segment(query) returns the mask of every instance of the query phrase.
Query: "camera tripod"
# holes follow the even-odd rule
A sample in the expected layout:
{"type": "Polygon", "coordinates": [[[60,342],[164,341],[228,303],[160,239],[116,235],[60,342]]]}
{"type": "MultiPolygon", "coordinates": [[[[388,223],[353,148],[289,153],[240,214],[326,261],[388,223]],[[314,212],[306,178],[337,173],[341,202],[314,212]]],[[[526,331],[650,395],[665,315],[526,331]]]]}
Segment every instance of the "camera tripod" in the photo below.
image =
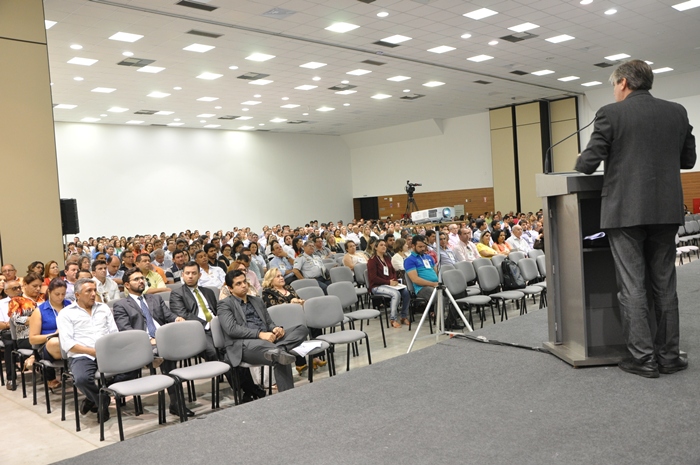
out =
{"type": "Polygon", "coordinates": [[[419,209],[412,193],[409,193],[408,196],[406,208],[404,215],[404,218],[410,221],[411,219],[411,213],[415,211],[418,211],[419,209]]]}

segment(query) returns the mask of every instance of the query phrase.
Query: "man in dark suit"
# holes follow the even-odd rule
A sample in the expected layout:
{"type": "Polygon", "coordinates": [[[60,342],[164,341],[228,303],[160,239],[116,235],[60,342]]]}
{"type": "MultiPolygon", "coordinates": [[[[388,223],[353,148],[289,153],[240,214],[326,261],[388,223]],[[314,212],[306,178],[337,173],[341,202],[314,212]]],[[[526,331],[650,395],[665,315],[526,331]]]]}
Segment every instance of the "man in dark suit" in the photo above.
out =
{"type": "Polygon", "coordinates": [[[197,285],[200,275],[199,265],[195,261],[190,261],[184,265],[181,275],[182,286],[172,290],[169,301],[170,309],[176,316],[181,317],[187,320],[199,321],[203,326],[205,330],[207,342],[207,347],[205,353],[207,361],[218,360],[217,353],[213,343],[210,328],[210,322],[213,316],[217,316],[217,297],[211,289],[203,287],[197,285]]]}
{"type": "Polygon", "coordinates": [[[294,387],[291,366],[297,358],[288,352],[301,344],[308,337],[308,330],[303,324],[286,329],[278,326],[273,322],[261,298],[247,295],[248,285],[245,273],[239,270],[227,272],[226,283],[232,295],[219,302],[219,319],[224,335],[227,357],[230,364],[235,367],[242,361],[254,365],[273,364],[278,388],[280,392],[294,387]]]}
{"type": "Polygon", "coordinates": [[[589,174],[594,173],[601,161],[606,161],[602,193],[601,226],[608,238],[615,263],[623,331],[630,357],[618,363],[623,371],[655,379],[661,373],[670,374],[687,368],[687,362],[679,357],[679,327],[675,264],[675,234],[683,220],[683,199],[680,170],[692,168],[696,161],[695,141],[686,111],[681,105],[655,98],[649,92],[653,82],[653,73],[648,64],[639,60],[632,60],[619,66],[611,76],[616,103],[604,106],[597,112],[594,130],[588,145],[577,161],[575,170],[589,174]],[[651,285],[656,316],[656,334],[650,326],[648,318],[649,308],[645,281],[648,277],[651,285]]]}

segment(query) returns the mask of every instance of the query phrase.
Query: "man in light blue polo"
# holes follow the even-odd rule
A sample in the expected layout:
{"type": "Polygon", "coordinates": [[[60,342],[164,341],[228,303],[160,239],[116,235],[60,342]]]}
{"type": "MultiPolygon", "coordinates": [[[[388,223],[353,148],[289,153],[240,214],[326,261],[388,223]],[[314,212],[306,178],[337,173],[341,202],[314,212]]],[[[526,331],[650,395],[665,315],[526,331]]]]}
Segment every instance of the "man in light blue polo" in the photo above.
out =
{"type": "Polygon", "coordinates": [[[427,254],[427,247],[424,236],[417,235],[412,238],[413,250],[411,253],[404,261],[404,267],[407,275],[413,284],[416,294],[427,301],[431,296],[434,288],[438,287],[438,277],[435,264],[431,256],[427,254]]]}

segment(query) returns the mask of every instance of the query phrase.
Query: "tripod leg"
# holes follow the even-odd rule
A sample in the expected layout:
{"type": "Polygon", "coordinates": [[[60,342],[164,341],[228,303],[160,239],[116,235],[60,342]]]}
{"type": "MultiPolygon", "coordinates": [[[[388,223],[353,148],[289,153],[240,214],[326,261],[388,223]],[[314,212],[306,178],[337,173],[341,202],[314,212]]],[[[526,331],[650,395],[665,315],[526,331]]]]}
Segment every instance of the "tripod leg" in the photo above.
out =
{"type": "Polygon", "coordinates": [[[439,289],[435,288],[434,289],[424,311],[420,321],[415,331],[414,335],[407,351],[408,354],[411,351],[419,332],[425,320],[428,315],[437,291],[439,289]]]}

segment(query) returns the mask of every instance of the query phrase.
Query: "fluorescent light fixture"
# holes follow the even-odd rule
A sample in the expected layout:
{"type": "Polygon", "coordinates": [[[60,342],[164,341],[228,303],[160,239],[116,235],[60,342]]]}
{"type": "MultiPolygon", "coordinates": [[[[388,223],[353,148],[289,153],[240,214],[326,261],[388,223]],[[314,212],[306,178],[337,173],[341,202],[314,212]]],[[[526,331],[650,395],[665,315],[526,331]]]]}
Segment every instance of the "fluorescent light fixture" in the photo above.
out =
{"type": "Polygon", "coordinates": [[[554,71],[547,69],[543,69],[545,70],[541,70],[533,72],[530,74],[537,76],[542,76],[555,73],[554,72],[554,71]]]}
{"type": "Polygon", "coordinates": [[[241,103],[241,105],[245,105],[252,106],[257,105],[261,103],[260,101],[256,101],[250,100],[251,101],[246,101],[241,103]]]}
{"type": "Polygon", "coordinates": [[[259,79],[255,80],[249,81],[249,84],[254,85],[260,85],[260,86],[269,84],[275,82],[271,80],[262,79],[259,79]]]}
{"type": "Polygon", "coordinates": [[[425,83],[424,82],[423,86],[428,87],[436,87],[441,86],[445,84],[444,82],[436,81],[430,81],[425,83]]]}
{"type": "Polygon", "coordinates": [[[324,106],[321,107],[316,109],[318,111],[324,112],[333,111],[335,108],[324,106]]]}
{"type": "Polygon", "coordinates": [[[387,17],[390,14],[387,12],[380,12],[375,15],[381,18],[387,17]]]}
{"type": "Polygon", "coordinates": [[[342,95],[348,95],[358,92],[354,90],[342,90],[344,91],[339,91],[335,92],[335,94],[342,95]]]}
{"type": "Polygon", "coordinates": [[[216,114],[204,113],[196,116],[196,117],[201,118],[208,118],[216,116],[214,115],[216,114]]]}
{"type": "Polygon", "coordinates": [[[260,98],[263,96],[260,94],[256,94],[255,93],[254,98],[260,98]]]}
{"type": "Polygon", "coordinates": [[[471,19],[479,20],[498,14],[498,12],[491,10],[487,8],[482,8],[462,15],[471,19]]]}
{"type": "Polygon", "coordinates": [[[136,125],[144,123],[144,121],[140,120],[130,120],[125,123],[126,124],[132,124],[136,125]]]}
{"type": "Polygon", "coordinates": [[[281,108],[286,108],[290,109],[299,107],[301,105],[295,104],[284,104],[286,105],[282,105],[281,108]]]}
{"type": "Polygon", "coordinates": [[[483,55],[478,55],[473,57],[467,58],[468,61],[477,62],[481,62],[489,60],[495,58],[493,57],[488,55],[482,54],[483,55]]]}
{"type": "Polygon", "coordinates": [[[144,37],[143,35],[122,32],[118,32],[109,37],[110,40],[113,40],[133,43],[144,37]]]}
{"type": "Polygon", "coordinates": [[[473,36],[469,33],[466,33],[459,36],[463,39],[468,39],[472,37],[473,36]]]}
{"type": "Polygon", "coordinates": [[[649,64],[647,65],[651,65],[654,63],[651,61],[645,60],[645,63],[649,64]]]}
{"type": "Polygon", "coordinates": [[[194,43],[184,48],[183,49],[183,50],[196,52],[203,53],[211,50],[215,48],[214,46],[205,45],[203,44],[194,43]]]}
{"type": "Polygon", "coordinates": [[[453,47],[443,45],[441,46],[436,47],[426,50],[433,53],[439,53],[437,54],[445,53],[456,49],[453,47]]]}
{"type": "Polygon", "coordinates": [[[202,123],[206,123],[208,121],[204,120],[201,120],[198,122],[202,123]]]}
{"type": "Polygon", "coordinates": [[[497,40],[493,40],[488,42],[488,45],[494,46],[498,44],[499,42],[497,40]]]}
{"type": "Polygon", "coordinates": [[[406,93],[408,93],[412,91],[409,89],[404,89],[403,92],[406,93]]]}
{"type": "Polygon", "coordinates": [[[312,61],[301,65],[299,67],[311,69],[317,69],[323,67],[327,65],[326,63],[316,62],[312,61]]]}
{"type": "Polygon", "coordinates": [[[182,90],[182,87],[178,86],[172,88],[175,90],[182,90]]]}
{"type": "Polygon", "coordinates": [[[84,79],[83,77],[77,76],[73,78],[76,81],[83,81],[84,79]]]}
{"type": "Polygon", "coordinates": [[[309,85],[303,85],[295,87],[295,89],[300,90],[309,90],[317,88],[319,86],[309,85]]]}
{"type": "Polygon", "coordinates": [[[170,115],[174,113],[173,111],[158,111],[153,115],[161,115],[165,116],[170,115]]]}
{"type": "Polygon", "coordinates": [[[308,116],[310,114],[307,112],[301,114],[304,116],[308,116]]]}
{"type": "Polygon", "coordinates": [[[249,116],[241,116],[237,118],[234,119],[239,120],[246,120],[253,119],[253,117],[249,116]]]}
{"type": "Polygon", "coordinates": [[[88,122],[88,123],[100,121],[100,118],[88,117],[86,117],[81,119],[81,122],[88,122]]]}
{"type": "Polygon", "coordinates": [[[617,9],[612,8],[607,10],[603,13],[606,15],[612,15],[617,13],[617,9]]]}
{"type": "Polygon", "coordinates": [[[216,128],[220,127],[220,125],[214,124],[207,124],[209,125],[205,125],[204,128],[216,128]]]}
{"type": "Polygon", "coordinates": [[[261,53],[254,53],[245,58],[246,59],[251,61],[262,62],[269,60],[276,57],[272,55],[261,53]]]}
{"type": "Polygon", "coordinates": [[[515,32],[520,33],[534,29],[539,27],[540,26],[532,23],[527,22],[508,28],[508,29],[515,32]]]}
{"type": "Polygon", "coordinates": [[[116,91],[116,89],[115,88],[97,87],[93,89],[92,88],[91,92],[104,93],[110,93],[116,91]]]}
{"type": "Polygon", "coordinates": [[[287,121],[288,120],[284,118],[280,118],[276,117],[269,121],[275,123],[279,123],[287,121]]]}
{"type": "Polygon", "coordinates": [[[359,26],[349,23],[342,22],[338,22],[333,24],[325,29],[326,30],[334,32],[343,33],[351,31],[355,29],[359,28],[359,26]]]}
{"type": "Polygon", "coordinates": [[[592,3],[594,1],[592,0],[581,0],[580,3],[582,5],[587,5],[592,3]]]}
{"type": "Polygon", "coordinates": [[[79,50],[83,48],[82,45],[77,44],[74,44],[70,45],[70,48],[74,50],[79,50]]]}
{"type": "Polygon", "coordinates": [[[242,111],[247,112],[245,111],[249,111],[249,108],[245,107],[246,108],[242,108],[242,111]]]}
{"type": "Polygon", "coordinates": [[[667,67],[661,67],[663,68],[652,69],[653,73],[657,74],[666,72],[673,71],[673,68],[667,67]]]}
{"type": "Polygon", "coordinates": [[[676,9],[678,11],[684,11],[690,9],[695,8],[700,6],[700,0],[692,0],[684,2],[674,5],[672,5],[672,8],[676,9]]]}
{"type": "Polygon", "coordinates": [[[241,126],[237,129],[244,130],[251,130],[256,128],[253,126],[241,126]]]}
{"type": "Polygon", "coordinates": [[[342,79],[341,84],[348,84],[351,83],[347,80],[343,80],[342,79]]]}
{"type": "Polygon", "coordinates": [[[379,100],[390,98],[392,97],[391,95],[379,93],[372,96],[371,97],[371,98],[379,100]]]}
{"type": "Polygon", "coordinates": [[[53,108],[56,109],[73,109],[77,107],[77,105],[69,104],[58,104],[53,108]]]}
{"type": "Polygon", "coordinates": [[[137,69],[138,72],[141,72],[155,74],[165,70],[165,67],[151,66],[146,65],[148,66],[144,66],[137,69]]]}
{"type": "Polygon", "coordinates": [[[351,75],[359,76],[371,73],[371,71],[362,69],[358,69],[351,71],[346,73],[346,74],[351,75]]]}
{"type": "Polygon", "coordinates": [[[407,76],[403,76],[399,75],[400,76],[396,76],[388,78],[387,79],[387,80],[397,82],[399,82],[411,79],[411,78],[407,76]]]}
{"type": "Polygon", "coordinates": [[[177,122],[181,121],[181,119],[179,118],[174,118],[174,121],[177,122]]]}
{"type": "Polygon", "coordinates": [[[589,82],[583,83],[580,85],[588,87],[593,86],[594,86],[602,84],[602,82],[598,81],[591,81],[589,82]]]}
{"type": "Polygon", "coordinates": [[[381,39],[381,42],[385,42],[393,44],[398,44],[412,39],[413,38],[407,36],[401,35],[394,35],[383,39],[381,39]]]}
{"type": "Polygon", "coordinates": [[[311,79],[314,81],[320,81],[321,79],[321,77],[316,76],[311,79]]]}
{"type": "Polygon", "coordinates": [[[219,99],[216,97],[205,97],[207,96],[196,99],[198,101],[211,102],[219,99]]]}
{"type": "Polygon", "coordinates": [[[106,117],[109,115],[105,114],[100,114],[100,117],[106,117]]]}
{"type": "Polygon", "coordinates": [[[75,57],[70,59],[67,63],[72,64],[87,66],[91,66],[99,60],[83,58],[77,57],[75,57]]]}
{"type": "Polygon", "coordinates": [[[228,69],[232,70],[236,70],[240,68],[238,66],[232,65],[233,66],[229,66],[228,69]]]}
{"type": "Polygon", "coordinates": [[[184,123],[178,122],[174,122],[172,123],[168,123],[167,126],[175,127],[184,125],[184,123]]]}
{"type": "Polygon", "coordinates": [[[171,95],[171,94],[158,91],[153,91],[147,95],[148,97],[157,98],[164,98],[171,95]]]}
{"type": "Polygon", "coordinates": [[[575,39],[575,37],[565,34],[560,35],[556,36],[546,39],[545,40],[551,43],[559,43],[575,39]]]}
{"type": "Polygon", "coordinates": [[[624,53],[621,53],[617,54],[604,57],[606,60],[615,61],[616,61],[631,57],[630,56],[630,55],[624,53]]]}
{"type": "Polygon", "coordinates": [[[558,78],[558,80],[563,82],[567,82],[580,79],[578,76],[575,76],[571,75],[573,76],[568,76],[560,78],[558,78]]]}
{"type": "Polygon", "coordinates": [[[199,75],[195,77],[206,80],[214,80],[219,78],[223,76],[222,74],[212,73],[208,72],[204,72],[199,75]]]}
{"type": "Polygon", "coordinates": [[[107,111],[112,112],[119,113],[128,111],[128,108],[119,107],[115,106],[108,109],[107,111]]]}
{"type": "Polygon", "coordinates": [[[54,26],[54,25],[58,23],[55,21],[45,20],[45,29],[47,30],[54,26]]]}
{"type": "Polygon", "coordinates": [[[124,56],[130,57],[134,55],[134,53],[129,51],[126,51],[121,54],[124,56]]]}

